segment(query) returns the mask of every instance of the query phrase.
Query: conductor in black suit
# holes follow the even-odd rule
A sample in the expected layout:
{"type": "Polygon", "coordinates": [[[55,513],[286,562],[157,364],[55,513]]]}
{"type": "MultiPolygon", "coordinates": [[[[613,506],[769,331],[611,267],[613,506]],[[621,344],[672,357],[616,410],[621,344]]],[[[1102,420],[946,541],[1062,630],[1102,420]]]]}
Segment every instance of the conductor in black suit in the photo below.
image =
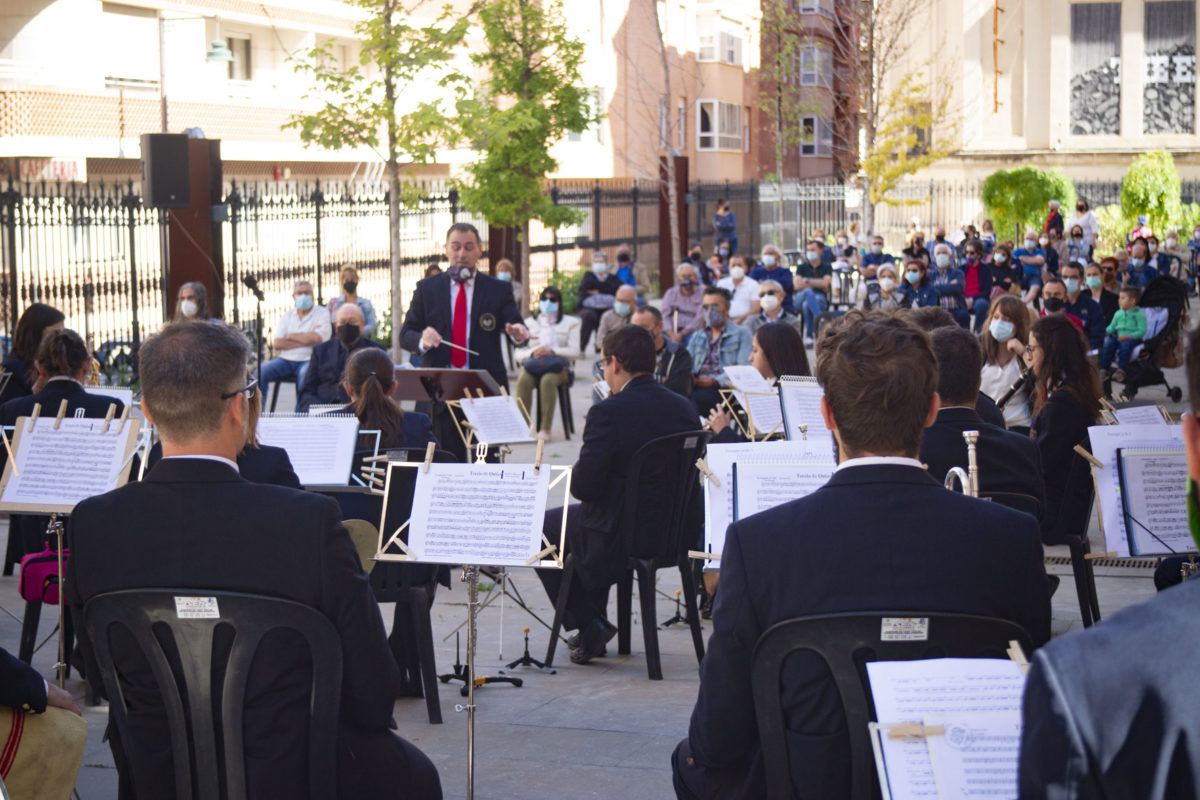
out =
{"type": "MultiPolygon", "coordinates": [[[[766,796],[750,678],[755,643],[771,625],[796,617],[854,611],[901,610],[968,613],[1004,618],[1023,626],[1037,645],[1050,639],[1050,606],[1038,524],[1030,516],[944,489],[917,462],[922,429],[936,419],[938,368],[926,333],[896,315],[853,310],[831,324],[818,345],[816,375],[823,388],[822,415],[838,446],[839,465],[829,483],[811,494],[730,525],[721,561],[721,585],[713,607],[713,631],[701,669],[701,684],[688,735],[676,750],[673,762],[676,791],[679,798],[756,798],[766,796]]],[[[840,696],[824,664],[810,654],[797,654],[787,661],[780,681],[791,773],[805,788],[804,798],[845,798],[849,795],[850,753],[840,696]]]]}
{"type": "MultiPolygon", "coordinates": [[[[616,629],[605,617],[609,587],[625,573],[620,523],[623,517],[627,468],[632,457],[641,446],[657,437],[699,429],[699,420],[690,402],[657,382],[654,377],[656,358],[653,336],[643,328],[628,324],[608,334],[601,346],[605,379],[613,395],[591,407],[586,418],[581,449],[572,475],[571,494],[582,503],[569,506],[567,520],[567,553],[573,555],[576,570],[567,603],[564,628],[580,632],[571,645],[570,657],[573,663],[583,663],[602,654],[616,629]]],[[[561,583],[561,569],[542,569],[537,571],[552,603],[556,603],[561,583]]],[[[561,507],[546,513],[544,530],[549,541],[558,541],[563,511],[561,507]]]]}
{"type": "Polygon", "coordinates": [[[940,409],[934,423],[923,431],[919,459],[928,466],[929,473],[941,483],[952,466],[968,469],[968,454],[963,432],[979,431],[976,448],[980,493],[998,492],[1023,494],[1037,499],[1039,510],[1045,506],[1045,488],[1040,452],[1035,441],[1030,438],[984,422],[975,409],[981,380],[982,352],[977,337],[965,329],[955,326],[936,329],[930,333],[932,347],[939,364],[939,383],[940,409]]]}
{"type": "MultiPolygon", "coordinates": [[[[339,798],[440,798],[441,792],[436,770],[420,751],[389,731],[400,674],[389,650],[380,613],[333,499],[284,487],[249,483],[239,475],[235,459],[246,441],[248,344],[238,330],[222,325],[176,323],[144,343],[139,356],[144,412],[159,429],[165,456],[143,480],[81,502],[69,520],[72,550],[67,569],[66,594],[77,620],[95,595],[118,590],[156,587],[251,592],[300,602],[326,615],[341,636],[343,669],[337,751],[339,798]]],[[[267,639],[250,669],[245,700],[246,773],[249,797],[307,797],[306,731],[311,677],[305,646],[289,635],[267,639]]],[[[174,781],[166,715],[140,649],[120,639],[113,641],[113,658],[135,706],[126,731],[109,731],[123,797],[172,796],[174,781]]],[[[90,679],[98,684],[99,675],[85,635],[82,639],[90,679]]]]}
{"type": "MultiPolygon", "coordinates": [[[[421,365],[426,368],[485,369],[502,388],[509,384],[501,349],[502,334],[506,334],[519,344],[529,338],[513,296],[511,285],[476,271],[476,266],[482,254],[480,237],[476,228],[468,223],[456,223],[448,230],[446,248],[449,270],[419,281],[405,317],[401,335],[402,348],[421,355],[421,365]]],[[[454,453],[466,455],[458,433],[445,405],[438,403],[433,408],[434,429],[439,441],[454,453]]]]}
{"type": "MultiPolygon", "coordinates": [[[[1019,778],[1020,799],[1029,799],[1138,798],[1142,800],[1174,800],[1200,797],[1200,715],[1196,703],[1195,659],[1200,643],[1200,578],[1191,578],[1136,606],[1126,608],[1097,625],[1062,636],[1034,655],[1025,688],[1019,778]]],[[[1182,437],[1188,465],[1188,520],[1192,534],[1200,547],[1200,505],[1196,487],[1200,471],[1200,328],[1188,333],[1186,365],[1191,411],[1181,416],[1182,437]]]]}

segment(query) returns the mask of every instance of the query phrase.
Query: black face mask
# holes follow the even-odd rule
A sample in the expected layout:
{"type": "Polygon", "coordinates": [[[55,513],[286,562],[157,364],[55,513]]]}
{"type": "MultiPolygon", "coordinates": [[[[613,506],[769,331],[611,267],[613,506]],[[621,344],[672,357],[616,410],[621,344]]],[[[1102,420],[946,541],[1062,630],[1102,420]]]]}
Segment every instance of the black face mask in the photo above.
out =
{"type": "Polygon", "coordinates": [[[358,285],[357,281],[346,281],[343,283],[343,287],[346,293],[351,294],[355,294],[358,285]]]}
{"type": "Polygon", "coordinates": [[[698,251],[690,254],[689,259],[695,263],[700,263],[702,257],[701,253],[698,251]]]}
{"type": "Polygon", "coordinates": [[[618,262],[623,264],[630,262],[630,256],[626,254],[619,254],[618,257],[618,262]]]}
{"type": "Polygon", "coordinates": [[[1062,298],[1054,297],[1046,297],[1043,301],[1043,306],[1048,313],[1054,313],[1062,310],[1064,305],[1064,301],[1062,298]]]}
{"type": "Polygon", "coordinates": [[[360,338],[361,328],[357,325],[349,324],[337,325],[337,335],[340,342],[344,345],[348,347],[354,344],[360,338]]]}

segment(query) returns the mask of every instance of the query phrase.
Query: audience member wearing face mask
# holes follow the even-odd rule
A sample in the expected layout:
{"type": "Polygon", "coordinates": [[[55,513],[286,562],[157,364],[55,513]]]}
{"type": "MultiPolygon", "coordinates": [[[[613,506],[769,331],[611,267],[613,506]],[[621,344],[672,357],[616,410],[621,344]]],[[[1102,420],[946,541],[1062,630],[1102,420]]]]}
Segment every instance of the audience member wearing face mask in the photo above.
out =
{"type": "Polygon", "coordinates": [[[700,416],[706,416],[721,400],[719,392],[720,388],[729,388],[729,380],[724,370],[724,366],[749,364],[752,335],[745,329],[731,322],[728,315],[731,296],[726,290],[716,287],[710,287],[704,290],[701,309],[705,327],[694,334],[688,342],[688,350],[693,362],[694,382],[692,400],[700,416]]]}
{"type": "MultiPolygon", "coordinates": [[[[539,439],[550,440],[559,387],[569,381],[577,359],[581,353],[580,342],[581,320],[577,317],[564,313],[561,292],[557,287],[548,286],[540,293],[537,307],[525,321],[531,337],[523,346],[514,351],[514,360],[520,368],[516,389],[517,395],[531,415],[537,415],[532,421],[538,428],[537,435],[539,439]],[[533,396],[535,387],[539,389],[539,405],[535,411],[533,396]]],[[[632,293],[631,287],[626,286],[621,289],[632,293]]]]}
{"type": "Polygon", "coordinates": [[[899,291],[899,273],[894,263],[886,263],[878,267],[875,278],[867,280],[865,284],[866,294],[862,302],[862,310],[896,310],[902,307],[903,293],[899,291]]]}
{"type": "Polygon", "coordinates": [[[294,308],[290,309],[281,316],[273,331],[272,348],[277,355],[262,365],[260,387],[264,397],[269,397],[270,383],[286,379],[292,379],[298,388],[302,384],[315,346],[331,338],[331,314],[324,306],[315,305],[312,285],[307,281],[297,281],[294,286],[293,296],[294,308]]]}
{"type": "MultiPolygon", "coordinates": [[[[619,277],[611,271],[604,251],[597,250],[592,253],[591,269],[582,276],[578,292],[580,304],[578,310],[581,321],[581,349],[587,348],[594,332],[597,328],[604,311],[612,307],[615,294],[622,284],[619,277]]],[[[600,343],[598,338],[594,349],[598,352],[600,343]]]]}
{"type": "Polygon", "coordinates": [[[829,296],[832,284],[832,264],[823,258],[825,247],[821,241],[815,238],[807,242],[803,262],[797,267],[797,274],[793,281],[796,294],[796,302],[804,319],[806,336],[810,345],[816,340],[816,317],[826,311],[829,306],[829,296]]]}
{"type": "Polygon", "coordinates": [[[383,345],[362,335],[364,320],[361,309],[356,304],[343,304],[334,317],[334,337],[313,347],[310,361],[299,387],[298,411],[307,411],[311,404],[345,404],[351,401],[342,384],[342,378],[349,355],[364,347],[385,349],[383,345]]]}
{"type": "Polygon", "coordinates": [[[369,299],[361,296],[357,292],[359,281],[359,273],[353,265],[347,264],[340,269],[340,277],[343,294],[330,300],[328,304],[329,315],[336,315],[337,310],[344,304],[349,303],[357,305],[363,313],[364,321],[363,334],[369,337],[373,335],[376,329],[376,313],[369,299]]]}
{"type": "Polygon", "coordinates": [[[729,274],[718,281],[716,285],[729,291],[732,297],[730,309],[730,318],[737,324],[743,324],[748,317],[759,312],[758,282],[752,278],[748,277],[744,259],[740,256],[733,256],[729,263],[729,274]]]}
{"type": "Polygon", "coordinates": [[[496,261],[494,275],[498,280],[511,284],[514,300],[520,308],[523,298],[523,291],[522,282],[515,280],[515,268],[513,262],[507,258],[496,261]]]}
{"type": "Polygon", "coordinates": [[[804,322],[801,316],[783,307],[784,289],[779,283],[773,280],[766,280],[759,282],[758,287],[760,311],[748,317],[743,325],[752,334],[764,325],[773,322],[785,322],[793,326],[802,337],[804,332],[804,322]]]}
{"type": "Polygon", "coordinates": [[[784,288],[783,307],[790,312],[795,310],[794,303],[794,289],[793,280],[794,274],[785,261],[779,248],[772,244],[768,244],[762,249],[758,264],[755,268],[750,271],[748,276],[760,284],[764,281],[775,281],[784,288]]]}
{"type": "Polygon", "coordinates": [[[661,311],[664,321],[664,334],[673,341],[680,343],[703,325],[703,318],[700,309],[702,302],[703,289],[700,282],[698,268],[688,260],[677,266],[674,286],[670,287],[663,296],[661,311]]]}

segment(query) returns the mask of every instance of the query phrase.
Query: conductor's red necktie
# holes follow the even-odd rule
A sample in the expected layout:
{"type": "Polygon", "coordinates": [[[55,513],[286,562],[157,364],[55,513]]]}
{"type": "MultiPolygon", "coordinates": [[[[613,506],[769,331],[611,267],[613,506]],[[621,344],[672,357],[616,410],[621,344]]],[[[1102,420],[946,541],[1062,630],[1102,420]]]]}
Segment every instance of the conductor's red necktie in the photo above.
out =
{"type": "MultiPolygon", "coordinates": [[[[467,322],[468,312],[467,307],[466,284],[459,284],[452,323],[452,342],[460,348],[467,348],[467,322]]],[[[468,354],[464,349],[452,348],[450,356],[453,368],[461,368],[466,366],[468,354]]]]}

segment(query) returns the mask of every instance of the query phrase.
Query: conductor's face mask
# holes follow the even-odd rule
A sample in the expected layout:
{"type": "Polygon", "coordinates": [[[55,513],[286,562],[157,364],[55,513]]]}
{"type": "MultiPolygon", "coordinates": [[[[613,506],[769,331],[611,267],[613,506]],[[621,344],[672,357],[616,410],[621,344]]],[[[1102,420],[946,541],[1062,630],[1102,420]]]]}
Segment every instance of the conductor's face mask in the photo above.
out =
{"type": "Polygon", "coordinates": [[[357,342],[360,337],[361,330],[359,326],[354,324],[340,324],[337,328],[337,335],[340,342],[346,346],[350,346],[357,342]]]}
{"type": "Polygon", "coordinates": [[[469,281],[474,277],[475,271],[474,267],[462,266],[451,266],[448,272],[453,280],[458,283],[465,283],[469,281]]]}

